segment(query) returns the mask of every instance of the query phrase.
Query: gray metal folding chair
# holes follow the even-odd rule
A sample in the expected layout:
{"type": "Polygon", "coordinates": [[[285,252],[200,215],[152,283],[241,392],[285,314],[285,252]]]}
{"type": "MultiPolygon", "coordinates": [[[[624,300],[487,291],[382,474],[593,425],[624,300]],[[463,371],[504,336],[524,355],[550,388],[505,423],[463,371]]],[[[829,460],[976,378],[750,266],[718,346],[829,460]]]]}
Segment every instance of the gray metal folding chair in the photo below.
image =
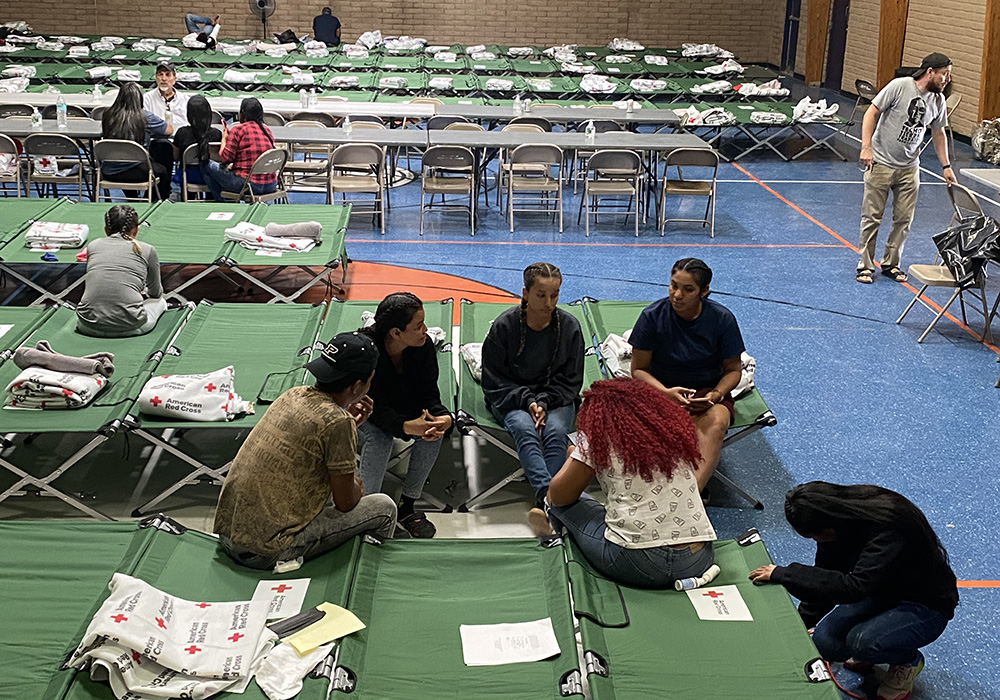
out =
{"type": "Polygon", "coordinates": [[[265,111],[263,114],[263,120],[264,124],[270,127],[278,127],[283,126],[287,123],[285,119],[281,114],[274,112],[269,112],[265,111]]]}
{"type": "Polygon", "coordinates": [[[224,200],[238,202],[245,199],[251,203],[276,201],[281,200],[288,204],[287,192],[284,188],[282,180],[282,172],[287,161],[287,151],[279,148],[273,148],[262,153],[255,161],[239,193],[222,191],[221,195],[224,200]],[[274,175],[278,183],[275,192],[257,195],[251,190],[251,178],[256,175],[274,175]]]}
{"type": "Polygon", "coordinates": [[[969,189],[957,183],[946,187],[954,212],[948,227],[984,215],[983,209],[976,195],[969,189]]]}
{"type": "Polygon", "coordinates": [[[660,197],[660,220],[659,225],[660,235],[664,236],[664,227],[667,222],[697,222],[710,227],[710,237],[714,237],[714,227],[717,173],[719,163],[719,155],[712,149],[703,149],[681,148],[669,152],[664,159],[665,163],[664,175],[660,197]],[[680,196],[698,196],[708,198],[704,216],[698,219],[680,218],[667,218],[665,208],[667,195],[680,196]],[[710,179],[692,179],[684,177],[683,168],[696,169],[700,172],[711,170],[710,179]],[[671,178],[668,170],[675,166],[677,173],[676,178],[671,178]]]}
{"type": "Polygon", "coordinates": [[[292,115],[289,121],[304,121],[319,122],[323,125],[329,127],[337,127],[337,119],[328,113],[322,112],[300,111],[292,115]]]}
{"type": "Polygon", "coordinates": [[[122,198],[128,201],[152,201],[153,189],[160,179],[154,174],[149,153],[143,146],[133,141],[113,139],[104,139],[95,143],[93,153],[96,166],[96,182],[95,191],[98,201],[113,201],[111,189],[123,190],[122,198]],[[148,175],[145,181],[133,182],[116,180],[114,174],[105,176],[104,168],[107,162],[123,163],[132,166],[145,166],[148,175]],[[132,190],[146,193],[145,198],[130,198],[126,196],[124,190],[132,190]]]}
{"type": "MultiPolygon", "coordinates": [[[[85,109],[77,105],[67,104],[67,117],[84,117],[91,118],[91,114],[85,109]]],[[[57,112],[56,105],[53,104],[44,106],[41,110],[41,115],[43,119],[57,119],[57,112]]]]}
{"type": "Polygon", "coordinates": [[[589,237],[589,226],[591,212],[595,217],[595,223],[599,222],[599,215],[602,208],[624,213],[627,219],[629,215],[634,215],[635,236],[638,237],[638,225],[642,162],[639,154],[627,150],[610,149],[595,151],[588,160],[588,177],[585,182],[578,215],[578,221],[586,213],[585,235],[589,237]],[[613,199],[611,204],[601,204],[601,197],[613,199]],[[620,203],[620,198],[627,196],[629,199],[624,205],[620,203]]]}
{"type": "Polygon", "coordinates": [[[461,146],[430,146],[424,153],[422,161],[419,234],[423,235],[424,212],[435,207],[442,209],[457,209],[469,212],[470,232],[474,237],[477,193],[476,176],[476,159],[471,150],[461,146]],[[445,199],[449,195],[469,196],[469,205],[450,203],[445,199]],[[436,194],[441,194],[441,204],[436,206],[432,200],[436,194]],[[431,194],[431,202],[425,204],[424,195],[431,194]]]}
{"type": "Polygon", "coordinates": [[[507,215],[511,232],[514,232],[514,211],[552,213],[554,219],[558,213],[559,231],[563,232],[563,167],[564,157],[561,149],[552,144],[524,144],[511,151],[508,162],[509,170],[507,177],[507,215]],[[523,197],[515,200],[517,193],[533,193],[535,197],[523,197]]]}
{"type": "MultiPolygon", "coordinates": [[[[197,195],[208,194],[210,190],[207,185],[188,182],[188,167],[200,167],[198,148],[198,144],[191,144],[183,151],[180,166],[181,166],[182,188],[182,201],[186,202],[190,201],[190,194],[193,193],[197,195]]],[[[218,161],[221,147],[221,143],[209,143],[209,156],[210,160],[218,161]]]]}
{"type": "Polygon", "coordinates": [[[17,198],[22,196],[21,166],[16,143],[9,137],[0,133],[0,153],[9,157],[7,159],[10,164],[7,171],[0,171],[0,188],[7,197],[8,188],[8,184],[14,184],[17,198]]]}
{"type": "Polygon", "coordinates": [[[375,144],[363,143],[341,145],[334,149],[330,157],[330,172],[328,180],[328,201],[332,202],[336,194],[340,193],[344,202],[353,204],[351,213],[372,213],[374,226],[377,217],[383,236],[385,232],[384,212],[385,174],[386,149],[375,144]],[[361,203],[364,209],[358,208],[359,199],[348,199],[346,194],[364,193],[373,194],[375,198],[369,203],[366,199],[361,203]]]}
{"type": "MultiPolygon", "coordinates": [[[[288,180],[287,186],[289,190],[297,190],[314,191],[327,189],[327,182],[329,175],[329,165],[330,146],[326,144],[299,144],[292,140],[285,147],[289,155],[284,168],[284,172],[288,180]],[[295,157],[302,155],[301,160],[295,157]]],[[[290,128],[328,128],[327,122],[302,119],[292,119],[284,125],[290,128]]],[[[329,197],[325,203],[330,203],[329,197]]]]}
{"type": "Polygon", "coordinates": [[[13,104],[8,104],[0,105],[0,118],[4,118],[25,116],[30,117],[34,111],[33,105],[15,103],[13,104]]]}
{"type": "Polygon", "coordinates": [[[23,143],[24,151],[27,161],[27,172],[26,189],[30,190],[33,183],[40,197],[59,197],[59,186],[76,184],[78,191],[77,200],[83,199],[84,167],[87,161],[82,154],[78,143],[63,134],[39,133],[27,136],[23,143]],[[35,158],[54,158],[58,170],[63,166],[76,166],[76,173],[64,176],[40,173],[35,169],[35,158]]]}

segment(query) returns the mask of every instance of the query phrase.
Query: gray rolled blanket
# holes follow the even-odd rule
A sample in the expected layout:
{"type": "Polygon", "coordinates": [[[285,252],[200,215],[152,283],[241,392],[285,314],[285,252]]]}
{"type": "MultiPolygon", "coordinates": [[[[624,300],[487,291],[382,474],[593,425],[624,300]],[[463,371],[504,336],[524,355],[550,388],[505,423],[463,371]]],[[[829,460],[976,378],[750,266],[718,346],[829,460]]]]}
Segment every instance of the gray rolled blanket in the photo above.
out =
{"type": "Polygon", "coordinates": [[[34,348],[28,347],[21,347],[16,350],[12,358],[15,365],[22,370],[31,367],[39,367],[59,372],[93,375],[95,374],[110,378],[114,372],[113,353],[103,352],[96,353],[82,357],[69,356],[56,352],[47,341],[43,340],[38,342],[34,348]]]}

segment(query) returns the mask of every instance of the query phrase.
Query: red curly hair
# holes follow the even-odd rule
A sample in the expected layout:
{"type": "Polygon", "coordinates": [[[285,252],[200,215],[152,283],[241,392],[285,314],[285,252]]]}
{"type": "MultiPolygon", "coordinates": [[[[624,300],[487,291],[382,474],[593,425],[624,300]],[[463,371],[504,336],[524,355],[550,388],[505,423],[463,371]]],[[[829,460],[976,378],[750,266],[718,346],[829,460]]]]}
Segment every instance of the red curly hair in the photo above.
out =
{"type": "Polygon", "coordinates": [[[684,463],[696,470],[700,455],[695,427],[688,413],[661,392],[644,382],[634,379],[612,379],[595,382],[583,395],[583,402],[577,418],[577,428],[586,437],[589,466],[598,472],[611,467],[613,454],[619,458],[626,474],[637,475],[648,482],[652,481],[654,472],[670,476],[678,465],[684,463]]]}

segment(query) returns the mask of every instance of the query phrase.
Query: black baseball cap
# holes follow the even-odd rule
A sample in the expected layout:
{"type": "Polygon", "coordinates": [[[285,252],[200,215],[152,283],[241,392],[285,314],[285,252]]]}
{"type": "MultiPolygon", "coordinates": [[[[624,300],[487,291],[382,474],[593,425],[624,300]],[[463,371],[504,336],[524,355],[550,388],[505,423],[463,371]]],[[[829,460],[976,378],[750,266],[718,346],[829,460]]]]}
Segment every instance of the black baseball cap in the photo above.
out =
{"type": "Polygon", "coordinates": [[[332,338],[324,347],[318,357],[307,364],[306,368],[320,383],[333,383],[349,376],[363,376],[367,378],[375,369],[379,355],[377,348],[370,337],[355,331],[341,333],[332,338]]]}
{"type": "Polygon", "coordinates": [[[176,69],[175,64],[170,61],[161,61],[156,68],[155,73],[176,73],[176,69]]]}
{"type": "Polygon", "coordinates": [[[939,69],[952,65],[951,59],[943,53],[935,52],[924,57],[919,68],[913,76],[918,78],[924,75],[928,69],[939,69]]]}

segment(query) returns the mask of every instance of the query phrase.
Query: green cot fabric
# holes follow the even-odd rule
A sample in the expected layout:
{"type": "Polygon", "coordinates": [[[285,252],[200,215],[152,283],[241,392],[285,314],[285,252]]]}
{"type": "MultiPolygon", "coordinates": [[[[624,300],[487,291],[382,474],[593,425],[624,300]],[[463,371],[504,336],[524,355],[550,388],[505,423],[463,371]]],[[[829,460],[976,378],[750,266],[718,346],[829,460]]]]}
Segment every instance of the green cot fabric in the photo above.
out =
{"type": "Polygon", "coordinates": [[[344,55],[331,56],[329,66],[337,69],[351,71],[369,71],[379,69],[382,57],[376,54],[372,54],[364,58],[350,58],[344,55]]]}
{"type": "Polygon", "coordinates": [[[227,422],[205,423],[141,415],[141,426],[146,429],[180,428],[197,429],[249,429],[259,421],[267,407],[259,401],[271,402],[286,389],[309,382],[303,366],[311,359],[312,349],[317,339],[324,306],[295,305],[287,306],[231,303],[203,304],[196,308],[156,370],[158,375],[175,374],[199,374],[214,371],[230,364],[235,368],[235,391],[245,400],[257,403],[256,412],[227,422]],[[266,332],[267,343],[260,342],[261,332],[266,332]]]}
{"type": "MultiPolygon", "coordinates": [[[[431,72],[450,74],[455,73],[471,71],[470,61],[467,56],[459,54],[454,61],[448,61],[436,60],[431,57],[427,57],[424,63],[424,69],[431,72]]],[[[386,60],[383,58],[382,67],[386,69],[386,60]]]]}
{"type": "Polygon", "coordinates": [[[762,541],[743,548],[734,539],[715,542],[715,561],[723,571],[711,585],[736,585],[754,618],[752,622],[700,621],[685,592],[643,590],[616,585],[591,569],[575,545],[570,543],[570,577],[584,651],[599,654],[608,675],[590,672],[589,682],[593,700],[632,700],[636,698],[666,698],[710,700],[743,700],[750,697],[795,700],[839,700],[840,696],[833,682],[809,683],[805,671],[806,663],[819,657],[788,594],[780,585],[756,586],[747,579],[749,571],[772,562],[762,541]],[[610,626],[603,628],[594,618],[610,626]]]}
{"type": "Polygon", "coordinates": [[[553,76],[549,77],[533,77],[525,79],[528,87],[533,93],[542,94],[550,94],[563,95],[573,93],[580,93],[580,79],[563,76],[553,76]]]}
{"type": "Polygon", "coordinates": [[[382,69],[390,71],[414,71],[423,69],[425,61],[422,55],[405,56],[401,55],[386,55],[381,59],[380,66],[382,69]]]}
{"type": "Polygon", "coordinates": [[[40,219],[45,213],[57,206],[57,201],[49,199],[29,198],[5,198],[0,203],[0,244],[8,240],[29,226],[31,221],[40,219]]]}
{"type": "Polygon", "coordinates": [[[0,521],[0,540],[5,544],[0,550],[0,618],[4,632],[0,637],[0,666],[3,670],[3,690],[6,696],[20,700],[59,700],[76,672],[57,670],[80,639],[90,619],[107,593],[107,585],[115,571],[130,572],[148,537],[148,532],[137,532],[134,523],[103,522],[0,521]]]}
{"type": "MultiPolygon", "coordinates": [[[[115,203],[74,203],[69,200],[61,199],[56,206],[45,210],[36,217],[31,217],[37,220],[62,223],[85,224],[89,227],[88,241],[104,237],[104,215],[115,203]]],[[[24,236],[29,226],[27,221],[15,237],[10,239],[0,250],[0,261],[7,263],[40,263],[41,252],[25,247],[24,236]]],[[[82,250],[74,248],[48,251],[56,257],[58,263],[77,264],[76,255],[82,250]]],[[[148,203],[135,202],[130,204],[136,210],[141,223],[156,206],[148,203]]],[[[140,239],[144,229],[140,226],[140,239]]]]}
{"type": "MultiPolygon", "coordinates": [[[[112,421],[122,419],[132,407],[142,387],[156,368],[161,352],[165,350],[188,314],[188,308],[168,310],[161,316],[154,330],[146,335],[128,338],[93,338],[76,333],[76,315],[73,309],[59,308],[23,342],[34,344],[39,340],[47,340],[56,351],[79,356],[105,351],[113,353],[115,369],[109,387],[90,404],[80,409],[39,411],[0,409],[5,431],[14,433],[89,432],[97,431],[112,421]]],[[[21,371],[11,361],[0,366],[0,387],[9,384],[21,371]]]]}
{"type": "Polygon", "coordinates": [[[469,58],[470,69],[475,73],[504,74],[511,72],[513,69],[509,60],[498,53],[496,59],[486,60],[480,60],[469,58]]]}
{"type": "Polygon", "coordinates": [[[542,57],[536,50],[536,57],[519,59],[510,59],[510,63],[513,71],[517,74],[522,75],[546,75],[557,74],[560,68],[559,65],[550,59],[542,57]]]}
{"type": "Polygon", "coordinates": [[[160,263],[210,264],[230,253],[234,244],[224,239],[225,230],[249,219],[257,204],[200,203],[178,203],[162,202],[146,218],[147,226],[141,226],[138,238],[156,247],[160,263]],[[218,214],[232,214],[231,218],[224,220],[212,219],[208,217],[218,214]]]}
{"type": "Polygon", "coordinates": [[[325,266],[332,267],[338,263],[343,266],[346,275],[347,256],[344,242],[347,226],[350,216],[350,206],[312,205],[289,205],[275,206],[259,205],[246,220],[257,225],[264,226],[268,223],[285,224],[312,221],[318,221],[323,227],[320,245],[305,253],[283,253],[281,257],[262,257],[257,255],[257,251],[235,244],[229,255],[230,259],[241,266],[271,266],[282,265],[325,266]]]}
{"type": "Polygon", "coordinates": [[[430,93],[445,92],[473,92],[481,90],[480,80],[475,75],[467,74],[458,74],[432,73],[427,75],[428,91],[430,93]],[[451,88],[439,91],[430,86],[430,80],[436,78],[450,78],[452,82],[451,88]]]}
{"type": "MultiPolygon", "coordinates": [[[[460,336],[462,344],[483,342],[494,319],[513,304],[474,302],[463,300],[460,306],[460,336]]],[[[504,430],[486,406],[483,391],[479,382],[474,379],[466,363],[461,359],[459,371],[458,394],[458,409],[473,418],[481,427],[502,431],[504,430]]],[[[578,304],[559,304],[559,308],[574,316],[580,324],[584,336],[585,350],[583,390],[593,382],[603,378],[593,345],[582,306],[578,304]]]]}
{"type": "Polygon", "coordinates": [[[506,700],[538,700],[558,697],[561,677],[577,668],[578,663],[562,547],[546,549],[535,539],[497,539],[493,540],[411,540],[362,545],[348,606],[368,627],[342,641],[337,665],[357,677],[356,687],[350,696],[359,700],[398,698],[432,698],[439,700],[502,698],[506,700]],[[459,627],[463,625],[527,622],[550,617],[561,652],[557,657],[539,662],[497,666],[465,667],[459,627]]]}
{"type": "Polygon", "coordinates": [[[8,357],[5,351],[16,349],[23,339],[27,337],[53,313],[54,309],[48,309],[37,307],[0,307],[0,364],[4,363],[8,357]],[[5,331],[4,326],[10,326],[5,331]]]}
{"type": "Polygon", "coordinates": [[[647,72],[654,77],[670,76],[685,77],[694,77],[694,72],[687,67],[689,64],[673,61],[665,65],[647,64],[647,72]]]}

